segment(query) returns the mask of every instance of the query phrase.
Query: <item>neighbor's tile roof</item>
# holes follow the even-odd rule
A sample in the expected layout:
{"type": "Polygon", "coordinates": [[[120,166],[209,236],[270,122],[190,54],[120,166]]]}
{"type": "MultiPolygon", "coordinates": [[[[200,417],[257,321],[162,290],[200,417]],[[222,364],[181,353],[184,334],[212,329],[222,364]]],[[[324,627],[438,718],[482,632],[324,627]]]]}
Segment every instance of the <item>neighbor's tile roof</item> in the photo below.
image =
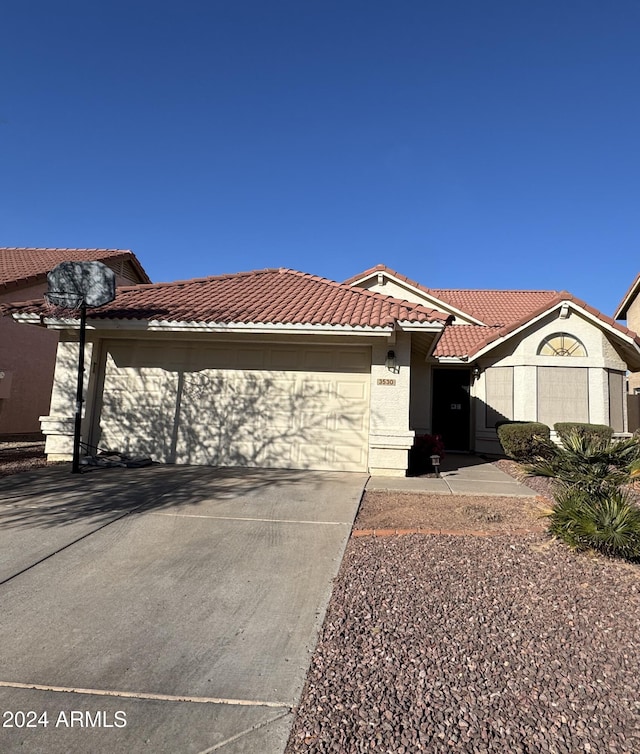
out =
{"type": "Polygon", "coordinates": [[[131,250],[107,249],[32,248],[22,247],[0,247],[0,286],[7,287],[23,287],[37,282],[45,277],[48,272],[61,262],[70,261],[99,261],[105,263],[123,261],[130,261],[138,274],[141,281],[150,282],[148,276],[131,250]]]}
{"type": "MultiPolygon", "coordinates": [[[[375,327],[390,327],[397,321],[408,321],[413,323],[446,322],[450,316],[434,309],[345,285],[326,279],[288,269],[268,269],[183,281],[118,288],[115,301],[90,312],[90,318],[111,319],[136,319],[190,322],[260,324],[312,324],[375,327]]],[[[3,306],[5,313],[20,312],[45,313],[46,309],[40,301],[3,306]]]]}

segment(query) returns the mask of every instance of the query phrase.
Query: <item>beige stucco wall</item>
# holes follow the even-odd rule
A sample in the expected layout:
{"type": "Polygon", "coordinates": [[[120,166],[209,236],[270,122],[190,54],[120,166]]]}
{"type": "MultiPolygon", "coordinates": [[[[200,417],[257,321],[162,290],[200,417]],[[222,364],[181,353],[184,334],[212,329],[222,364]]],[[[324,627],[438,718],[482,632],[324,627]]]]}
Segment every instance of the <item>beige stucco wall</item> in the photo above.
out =
{"type": "MultiPolygon", "coordinates": [[[[636,333],[640,333],[640,296],[637,296],[629,307],[627,313],[627,326],[636,333]]],[[[628,391],[633,394],[636,390],[640,390],[640,372],[631,372],[628,377],[628,391]]]]}
{"type": "Polygon", "coordinates": [[[501,453],[495,430],[485,427],[486,370],[497,366],[514,366],[514,385],[513,420],[538,421],[537,380],[537,367],[582,367],[588,369],[589,391],[589,419],[590,423],[609,424],[609,405],[608,370],[625,371],[626,365],[601,329],[579,313],[572,311],[568,318],[560,319],[557,312],[550,315],[524,332],[520,339],[516,337],[478,362],[483,372],[472,387],[472,395],[475,399],[476,447],[477,452],[501,453]],[[541,342],[546,337],[562,331],[572,335],[584,343],[588,357],[557,357],[536,355],[541,342]]]}
{"type": "Polygon", "coordinates": [[[413,443],[414,433],[409,426],[411,371],[411,337],[409,333],[397,332],[395,342],[391,345],[385,341],[376,343],[372,350],[371,385],[371,411],[369,445],[369,470],[372,475],[404,476],[408,463],[408,452],[413,443]],[[389,370],[385,364],[387,353],[391,348],[395,353],[397,365],[394,371],[389,370]]]}
{"type": "MultiPolygon", "coordinates": [[[[40,417],[42,431],[46,438],[45,452],[49,461],[71,460],[73,451],[74,419],[75,421],[79,349],[78,332],[62,331],[55,361],[55,373],[50,406],[48,414],[40,417]]],[[[87,396],[91,392],[96,373],[93,367],[93,358],[94,348],[92,342],[87,342],[85,349],[84,401],[82,409],[83,423],[83,441],[87,440],[88,426],[84,420],[87,415],[87,396]]]]}
{"type": "MultiPolygon", "coordinates": [[[[370,408],[368,443],[368,467],[371,474],[404,476],[408,465],[408,450],[412,446],[414,433],[409,427],[411,356],[411,335],[400,332],[390,340],[379,337],[368,338],[344,336],[308,339],[297,343],[335,345],[340,344],[367,345],[371,347],[370,408]],[[397,367],[392,371],[385,364],[389,349],[395,351],[397,367]]],[[[72,453],[73,423],[77,374],[77,333],[64,332],[61,337],[56,363],[55,382],[49,415],[42,417],[42,427],[46,437],[46,450],[49,460],[69,460],[72,453]]],[[[94,402],[94,393],[100,388],[105,361],[99,339],[126,338],[126,333],[113,331],[100,334],[89,330],[87,344],[85,392],[86,399],[83,426],[83,439],[89,441],[96,435],[94,424],[99,420],[99,407],[94,402]],[[92,346],[91,340],[98,341],[92,346]]],[[[211,342],[216,339],[231,348],[249,342],[291,344],[297,342],[290,336],[269,336],[262,339],[247,335],[232,342],[227,338],[201,336],[192,338],[196,342],[211,342]]],[[[163,340],[148,333],[148,340],[163,340]]],[[[168,348],[173,341],[164,337],[168,348]]]]}
{"type": "Polygon", "coordinates": [[[410,415],[410,427],[418,435],[431,433],[431,419],[432,405],[431,401],[432,389],[432,369],[431,364],[426,362],[424,354],[413,352],[411,359],[411,392],[410,415]]]}

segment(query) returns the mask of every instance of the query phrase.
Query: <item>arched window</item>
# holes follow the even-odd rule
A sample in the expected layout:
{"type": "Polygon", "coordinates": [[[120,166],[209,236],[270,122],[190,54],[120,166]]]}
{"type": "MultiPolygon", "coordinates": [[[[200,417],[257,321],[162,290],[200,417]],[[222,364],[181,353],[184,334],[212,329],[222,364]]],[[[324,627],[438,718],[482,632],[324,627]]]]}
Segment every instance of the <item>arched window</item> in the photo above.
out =
{"type": "Polygon", "coordinates": [[[583,344],[576,338],[570,334],[561,332],[553,334],[545,338],[540,345],[538,350],[537,355],[548,356],[583,357],[587,356],[587,352],[583,344]]]}

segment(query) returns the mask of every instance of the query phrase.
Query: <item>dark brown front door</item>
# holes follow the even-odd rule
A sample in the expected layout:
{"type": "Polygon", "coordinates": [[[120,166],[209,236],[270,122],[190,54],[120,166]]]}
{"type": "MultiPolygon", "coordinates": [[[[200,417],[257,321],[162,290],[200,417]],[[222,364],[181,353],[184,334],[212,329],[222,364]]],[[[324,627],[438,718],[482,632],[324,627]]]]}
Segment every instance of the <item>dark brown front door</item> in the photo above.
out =
{"type": "Polygon", "coordinates": [[[432,411],[432,431],[443,438],[445,450],[469,451],[470,447],[470,371],[466,369],[451,369],[437,368],[433,370],[432,411]]]}

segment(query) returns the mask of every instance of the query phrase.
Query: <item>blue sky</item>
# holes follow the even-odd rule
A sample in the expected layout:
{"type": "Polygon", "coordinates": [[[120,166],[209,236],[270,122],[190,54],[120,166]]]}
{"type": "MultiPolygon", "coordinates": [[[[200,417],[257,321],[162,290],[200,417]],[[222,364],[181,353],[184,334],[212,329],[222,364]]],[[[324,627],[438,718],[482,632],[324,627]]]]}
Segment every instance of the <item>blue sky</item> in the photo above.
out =
{"type": "Polygon", "coordinates": [[[221,0],[172,2],[132,0],[5,0],[0,15],[0,246],[130,247],[156,282],[267,267],[285,266],[340,280],[381,262],[429,286],[485,288],[565,288],[610,315],[640,269],[640,0],[438,0],[221,0]]]}

